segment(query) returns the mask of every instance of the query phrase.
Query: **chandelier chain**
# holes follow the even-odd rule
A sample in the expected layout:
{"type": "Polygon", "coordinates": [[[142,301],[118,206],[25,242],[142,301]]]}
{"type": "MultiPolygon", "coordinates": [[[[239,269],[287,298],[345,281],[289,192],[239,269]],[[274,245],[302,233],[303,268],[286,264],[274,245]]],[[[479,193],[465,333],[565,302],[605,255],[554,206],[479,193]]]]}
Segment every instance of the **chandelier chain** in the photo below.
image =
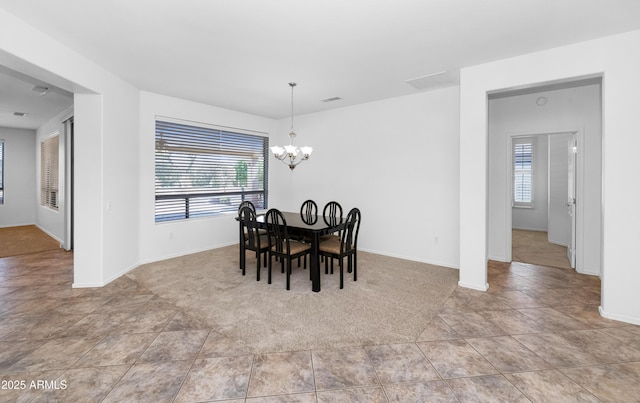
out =
{"type": "Polygon", "coordinates": [[[291,132],[294,132],[294,93],[294,88],[296,85],[296,83],[292,82],[293,83],[289,83],[289,84],[291,88],[291,132]]]}

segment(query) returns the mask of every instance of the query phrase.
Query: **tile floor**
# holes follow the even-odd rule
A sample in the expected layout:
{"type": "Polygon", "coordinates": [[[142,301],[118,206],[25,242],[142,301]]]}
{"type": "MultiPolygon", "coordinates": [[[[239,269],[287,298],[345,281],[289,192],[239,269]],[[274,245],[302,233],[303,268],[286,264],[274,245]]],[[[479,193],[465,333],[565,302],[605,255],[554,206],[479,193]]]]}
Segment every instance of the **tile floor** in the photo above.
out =
{"type": "Polygon", "coordinates": [[[72,289],[71,254],[59,251],[0,259],[0,401],[125,402],[202,402],[211,401],[244,402],[427,402],[526,402],[531,401],[640,402],[640,327],[599,317],[600,279],[560,269],[520,264],[491,263],[489,270],[489,293],[458,288],[414,343],[360,346],[345,349],[251,354],[229,339],[190,317],[188,312],[160,299],[125,276],[100,289],[72,289]]]}

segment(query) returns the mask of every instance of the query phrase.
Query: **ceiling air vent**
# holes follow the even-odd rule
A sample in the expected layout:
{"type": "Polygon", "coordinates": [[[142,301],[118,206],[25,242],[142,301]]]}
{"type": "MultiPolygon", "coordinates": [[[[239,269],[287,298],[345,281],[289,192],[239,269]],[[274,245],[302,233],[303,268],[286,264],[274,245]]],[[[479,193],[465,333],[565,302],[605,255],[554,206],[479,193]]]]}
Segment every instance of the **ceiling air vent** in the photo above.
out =
{"type": "Polygon", "coordinates": [[[440,88],[452,86],[458,84],[459,78],[457,72],[449,71],[440,72],[415,78],[404,81],[413,87],[418,90],[424,90],[440,88]]]}
{"type": "Polygon", "coordinates": [[[341,100],[341,98],[339,97],[330,97],[332,98],[323,99],[322,102],[331,102],[341,100]]]}
{"type": "Polygon", "coordinates": [[[27,113],[23,112],[13,112],[13,115],[19,117],[23,117],[27,115],[27,113]]]}

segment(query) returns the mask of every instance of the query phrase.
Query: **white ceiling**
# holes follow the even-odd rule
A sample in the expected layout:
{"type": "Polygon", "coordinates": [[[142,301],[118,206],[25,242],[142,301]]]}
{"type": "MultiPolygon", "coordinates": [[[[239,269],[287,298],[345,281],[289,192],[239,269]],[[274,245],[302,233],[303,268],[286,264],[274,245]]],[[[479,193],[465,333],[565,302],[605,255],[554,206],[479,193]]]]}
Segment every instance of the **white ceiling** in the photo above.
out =
{"type": "Polygon", "coordinates": [[[290,82],[295,82],[295,114],[301,114],[420,92],[405,81],[445,71],[445,75],[422,81],[426,89],[456,84],[460,68],[640,28],[640,0],[232,0],[0,0],[0,7],[89,58],[141,89],[272,118],[287,117],[290,112],[290,82]],[[329,97],[341,97],[339,101],[321,102],[329,97]]]}
{"type": "Polygon", "coordinates": [[[73,94],[49,84],[0,65],[0,127],[7,127],[25,129],[37,129],[53,117],[73,105],[73,94]],[[25,113],[25,116],[17,116],[13,113],[25,113]],[[42,92],[41,88],[49,88],[42,92]]]}

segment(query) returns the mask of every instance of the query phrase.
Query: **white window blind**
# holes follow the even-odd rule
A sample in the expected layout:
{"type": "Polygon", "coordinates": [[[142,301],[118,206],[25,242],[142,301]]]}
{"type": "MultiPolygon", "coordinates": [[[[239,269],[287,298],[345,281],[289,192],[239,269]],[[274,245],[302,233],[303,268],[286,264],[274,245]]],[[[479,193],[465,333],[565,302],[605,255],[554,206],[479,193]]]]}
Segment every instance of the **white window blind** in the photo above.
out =
{"type": "Polygon", "coordinates": [[[59,135],[56,133],[41,143],[41,206],[48,207],[57,210],[58,206],[59,176],[59,135]]]}
{"type": "Polygon", "coordinates": [[[513,141],[513,207],[533,207],[534,197],[533,177],[534,167],[534,160],[535,138],[531,137],[524,138],[514,138],[513,141]]]}
{"type": "Polygon", "coordinates": [[[232,129],[226,129],[210,126],[156,119],[156,139],[155,161],[155,222],[161,222],[215,215],[227,212],[235,212],[242,201],[247,200],[253,202],[256,208],[263,209],[267,207],[268,137],[259,135],[236,132],[232,129]]]}
{"type": "Polygon", "coordinates": [[[4,204],[4,140],[0,140],[0,204],[4,204]]]}

